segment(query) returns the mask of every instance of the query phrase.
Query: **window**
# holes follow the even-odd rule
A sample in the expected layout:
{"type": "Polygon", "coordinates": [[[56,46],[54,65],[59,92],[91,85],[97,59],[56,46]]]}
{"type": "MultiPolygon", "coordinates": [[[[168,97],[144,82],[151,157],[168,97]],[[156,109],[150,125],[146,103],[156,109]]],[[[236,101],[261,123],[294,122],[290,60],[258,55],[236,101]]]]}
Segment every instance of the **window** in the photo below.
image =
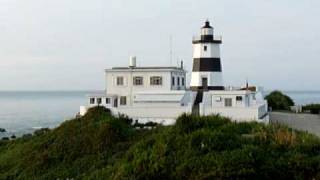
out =
{"type": "Polygon", "coordinates": [[[102,99],[101,98],[97,98],[97,104],[101,104],[102,103],[102,99]]]}
{"type": "Polygon", "coordinates": [[[106,100],[106,104],[110,104],[110,98],[109,98],[104,99],[106,100]]]}
{"type": "Polygon", "coordinates": [[[175,77],[172,77],[172,86],[175,86],[175,77]]]}
{"type": "Polygon", "coordinates": [[[120,99],[120,105],[126,105],[127,104],[126,100],[126,96],[121,96],[120,99]]]}
{"type": "Polygon", "coordinates": [[[178,77],[177,80],[177,85],[180,86],[180,77],[178,77]]]}
{"type": "Polygon", "coordinates": [[[90,98],[90,104],[95,104],[95,98],[90,98]]]}
{"type": "Polygon", "coordinates": [[[124,78],[122,77],[117,77],[116,82],[117,85],[120,86],[124,85],[124,78]]]}
{"type": "Polygon", "coordinates": [[[217,102],[221,102],[221,97],[216,97],[215,100],[217,102]]]}
{"type": "Polygon", "coordinates": [[[181,82],[182,82],[182,86],[185,86],[185,80],[183,76],[181,82]]]}
{"type": "Polygon", "coordinates": [[[207,51],[207,46],[204,46],[204,51],[207,51]]]}
{"type": "Polygon", "coordinates": [[[150,78],[150,84],[153,85],[162,85],[162,77],[158,76],[154,76],[150,78]]]}
{"type": "Polygon", "coordinates": [[[236,96],[236,101],[242,101],[242,96],[236,96]]]}
{"type": "Polygon", "coordinates": [[[225,107],[232,107],[232,98],[225,98],[225,107]]]}
{"type": "Polygon", "coordinates": [[[143,85],[143,77],[134,77],[133,80],[133,84],[136,85],[143,85]]]}

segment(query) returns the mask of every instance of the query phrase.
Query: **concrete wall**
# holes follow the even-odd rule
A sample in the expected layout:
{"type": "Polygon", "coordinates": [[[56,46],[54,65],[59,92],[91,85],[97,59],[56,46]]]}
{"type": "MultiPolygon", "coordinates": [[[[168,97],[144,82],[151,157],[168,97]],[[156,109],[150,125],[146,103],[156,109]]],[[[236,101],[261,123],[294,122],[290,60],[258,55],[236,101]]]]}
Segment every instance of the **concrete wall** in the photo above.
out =
{"type": "Polygon", "coordinates": [[[200,106],[200,114],[204,115],[219,114],[222,116],[228,117],[234,120],[239,121],[252,121],[257,120],[259,119],[258,114],[259,116],[258,109],[259,108],[251,108],[245,107],[247,108],[235,107],[228,107],[230,108],[222,107],[217,107],[213,108],[209,107],[204,107],[201,103],[200,106]]]}
{"type": "Polygon", "coordinates": [[[190,87],[191,86],[202,86],[202,78],[204,77],[208,78],[208,86],[224,86],[223,81],[223,77],[222,72],[192,72],[191,77],[190,87]]]}
{"type": "Polygon", "coordinates": [[[175,123],[175,121],[178,117],[184,113],[191,113],[191,106],[175,107],[153,107],[147,106],[149,107],[127,107],[111,108],[112,112],[115,114],[124,114],[135,120],[137,120],[142,123],[145,123],[149,121],[160,123],[167,125],[175,123]]]}
{"type": "MultiPolygon", "coordinates": [[[[102,102],[101,106],[104,106],[108,108],[112,111],[114,115],[124,114],[135,120],[139,120],[139,122],[145,123],[149,121],[160,123],[167,125],[174,123],[179,116],[184,113],[191,113],[193,101],[194,101],[195,93],[190,91],[169,91],[157,94],[149,93],[135,94],[140,99],[132,105],[124,106],[113,107],[109,104],[105,104],[104,97],[100,96],[94,98],[102,98],[102,102]]],[[[88,101],[88,106],[80,106],[80,115],[84,115],[87,111],[87,109],[98,105],[95,100],[95,104],[90,104],[88,101]]],[[[110,96],[111,100],[116,97],[111,97],[110,96]]]]}
{"type": "Polygon", "coordinates": [[[219,44],[205,43],[200,43],[198,44],[193,44],[193,58],[220,58],[220,46],[219,44]],[[205,52],[204,50],[204,46],[207,46],[207,50],[205,52]]]}
{"type": "MultiPolygon", "coordinates": [[[[144,107],[146,106],[142,106],[140,107],[127,107],[109,108],[115,116],[116,115],[123,114],[128,116],[134,120],[138,120],[138,122],[143,123],[149,122],[150,121],[163,124],[164,125],[169,125],[174,124],[177,118],[184,113],[191,113],[191,107],[193,106],[189,106],[171,107],[173,106],[166,107],[152,106],[144,107]]],[[[93,105],[91,106],[80,106],[80,115],[85,115],[87,111],[90,107],[94,107],[93,105]]]]}
{"type": "Polygon", "coordinates": [[[127,96],[127,105],[132,105],[134,100],[133,95],[138,92],[164,92],[172,90],[184,90],[186,83],[182,87],[181,82],[182,76],[186,82],[185,72],[177,71],[178,72],[172,71],[157,71],[151,72],[153,71],[140,72],[132,71],[134,72],[128,71],[121,71],[117,72],[106,72],[106,94],[115,94],[119,96],[127,96]],[[150,85],[150,77],[157,76],[162,77],[162,85],[150,85]],[[143,85],[133,85],[133,77],[137,76],[143,77],[143,85]],[[180,86],[172,86],[172,77],[176,77],[176,85],[177,83],[177,77],[181,78],[180,79],[180,86]],[[116,82],[117,77],[124,77],[124,85],[120,86],[117,85],[116,82]]]}
{"type": "Polygon", "coordinates": [[[125,114],[133,118],[140,118],[138,117],[145,118],[176,118],[179,116],[184,113],[191,113],[191,107],[189,106],[185,106],[183,107],[129,107],[111,108],[111,109],[115,114],[120,113],[125,114]]]}
{"type": "Polygon", "coordinates": [[[202,115],[219,114],[228,117],[237,121],[255,121],[268,123],[269,120],[267,115],[268,111],[267,106],[268,108],[267,102],[261,97],[260,97],[259,93],[242,90],[237,90],[233,91],[211,91],[204,93],[204,101],[200,105],[200,114],[202,115]],[[225,107],[225,98],[232,98],[232,107],[225,107]],[[236,99],[237,95],[242,97],[242,101],[237,101],[236,99]],[[259,118],[264,117],[264,120],[259,118]],[[217,100],[220,99],[220,101],[217,100]]]}

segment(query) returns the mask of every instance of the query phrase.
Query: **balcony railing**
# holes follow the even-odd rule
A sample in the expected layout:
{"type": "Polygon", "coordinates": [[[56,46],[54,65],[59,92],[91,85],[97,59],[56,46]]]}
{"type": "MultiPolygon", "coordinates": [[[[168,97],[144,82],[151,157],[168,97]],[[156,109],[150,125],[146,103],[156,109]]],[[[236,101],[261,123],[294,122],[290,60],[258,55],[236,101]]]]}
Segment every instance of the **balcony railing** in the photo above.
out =
{"type": "MultiPolygon", "coordinates": [[[[218,41],[222,41],[222,36],[220,35],[216,35],[218,36],[214,36],[213,39],[213,40],[218,41]]],[[[202,36],[193,36],[193,41],[198,41],[202,40],[201,37],[202,36]]]]}

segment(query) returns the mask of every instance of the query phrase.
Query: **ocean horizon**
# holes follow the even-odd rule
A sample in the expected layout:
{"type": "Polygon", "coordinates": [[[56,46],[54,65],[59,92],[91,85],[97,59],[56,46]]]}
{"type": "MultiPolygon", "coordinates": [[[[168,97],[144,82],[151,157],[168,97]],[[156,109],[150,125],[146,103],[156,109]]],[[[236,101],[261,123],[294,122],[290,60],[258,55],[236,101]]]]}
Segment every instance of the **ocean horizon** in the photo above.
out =
{"type": "MultiPolygon", "coordinates": [[[[0,138],[13,135],[20,136],[24,134],[31,133],[37,129],[44,128],[52,128],[56,127],[66,120],[74,118],[79,111],[79,107],[82,105],[86,105],[86,95],[102,91],[97,90],[75,90],[71,91],[62,90],[58,91],[0,91],[0,128],[4,128],[8,132],[0,133],[0,138]]],[[[310,90],[304,91],[282,91],[292,98],[296,104],[301,104],[320,103],[320,91],[314,91],[310,90]]],[[[264,95],[265,95],[272,91],[265,91],[264,95]]]]}

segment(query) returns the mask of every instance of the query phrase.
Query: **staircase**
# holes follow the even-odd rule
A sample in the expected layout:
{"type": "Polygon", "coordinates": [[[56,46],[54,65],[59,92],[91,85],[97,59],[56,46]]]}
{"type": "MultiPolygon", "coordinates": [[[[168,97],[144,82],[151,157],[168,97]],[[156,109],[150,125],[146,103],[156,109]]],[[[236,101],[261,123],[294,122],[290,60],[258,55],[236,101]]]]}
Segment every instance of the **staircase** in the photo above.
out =
{"type": "Polygon", "coordinates": [[[203,98],[203,91],[199,90],[198,90],[195,101],[194,102],[192,109],[192,115],[196,115],[199,116],[200,114],[200,103],[202,102],[203,98]]]}

